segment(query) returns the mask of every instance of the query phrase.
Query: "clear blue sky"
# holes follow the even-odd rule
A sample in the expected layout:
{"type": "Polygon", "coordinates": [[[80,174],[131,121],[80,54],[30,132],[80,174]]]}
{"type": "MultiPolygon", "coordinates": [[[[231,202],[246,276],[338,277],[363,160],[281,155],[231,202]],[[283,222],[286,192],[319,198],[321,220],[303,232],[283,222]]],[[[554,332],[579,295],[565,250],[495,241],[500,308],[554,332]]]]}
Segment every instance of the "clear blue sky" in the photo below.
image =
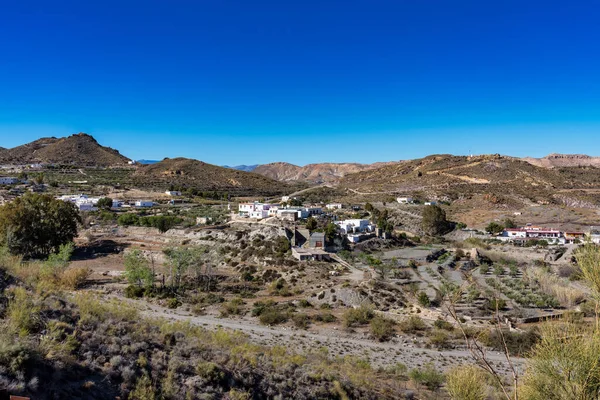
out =
{"type": "Polygon", "coordinates": [[[0,146],[11,147],[45,136],[62,136],[83,131],[132,158],[192,157],[216,164],[262,163],[281,160],[299,164],[324,161],[368,162],[414,158],[433,153],[496,153],[539,156],[552,152],[600,154],[600,3],[596,1],[475,0],[471,1],[393,0],[387,1],[263,0],[27,1],[3,1],[0,22],[0,146]]]}

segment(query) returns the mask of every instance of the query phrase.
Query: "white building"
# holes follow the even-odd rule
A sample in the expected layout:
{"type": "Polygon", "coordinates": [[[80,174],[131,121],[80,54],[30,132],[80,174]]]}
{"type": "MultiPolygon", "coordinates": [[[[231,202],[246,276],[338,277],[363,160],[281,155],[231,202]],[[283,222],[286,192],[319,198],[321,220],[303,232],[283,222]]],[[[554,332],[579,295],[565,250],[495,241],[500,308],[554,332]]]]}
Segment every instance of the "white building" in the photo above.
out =
{"type": "Polygon", "coordinates": [[[19,180],[18,178],[10,177],[0,177],[0,184],[3,185],[11,185],[16,184],[20,181],[19,180]]]}
{"type": "Polygon", "coordinates": [[[323,212],[322,207],[318,207],[315,206],[311,207],[305,207],[301,209],[305,210],[308,215],[308,216],[312,216],[322,214],[323,212]]]}
{"type": "Polygon", "coordinates": [[[269,217],[269,210],[273,207],[277,207],[280,205],[274,204],[268,204],[257,202],[251,203],[240,203],[238,207],[239,215],[242,216],[247,216],[253,218],[258,218],[260,219],[269,217]]]}
{"type": "Polygon", "coordinates": [[[166,195],[171,196],[181,196],[181,192],[179,191],[171,191],[167,190],[165,193],[166,195]]]}
{"type": "Polygon", "coordinates": [[[139,200],[135,202],[135,207],[151,207],[155,204],[151,201],[145,200],[139,200]]]}
{"type": "Polygon", "coordinates": [[[424,205],[437,205],[437,202],[435,201],[427,201],[429,202],[425,202],[424,205]]]}
{"type": "Polygon", "coordinates": [[[414,201],[415,200],[411,197],[399,197],[396,199],[398,203],[403,204],[412,204],[414,201]]]}
{"type": "Polygon", "coordinates": [[[351,219],[349,220],[338,221],[334,223],[339,227],[342,234],[356,233],[365,232],[372,232],[375,230],[375,226],[370,223],[370,221],[361,219],[351,219]]]}
{"type": "Polygon", "coordinates": [[[332,204],[327,204],[326,207],[329,210],[343,209],[341,208],[343,207],[341,203],[330,203],[332,204]]]}

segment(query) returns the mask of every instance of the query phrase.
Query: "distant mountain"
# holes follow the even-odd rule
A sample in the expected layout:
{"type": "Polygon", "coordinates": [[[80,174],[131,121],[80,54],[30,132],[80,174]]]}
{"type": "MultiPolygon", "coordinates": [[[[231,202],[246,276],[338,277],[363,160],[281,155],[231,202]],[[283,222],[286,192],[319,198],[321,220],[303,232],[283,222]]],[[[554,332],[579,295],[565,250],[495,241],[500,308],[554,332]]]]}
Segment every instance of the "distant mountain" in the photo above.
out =
{"type": "Polygon", "coordinates": [[[554,153],[541,158],[524,157],[523,160],[537,166],[547,168],[574,167],[585,166],[600,167],[600,157],[592,157],[588,155],[580,154],[560,154],[554,153]]]}
{"type": "Polygon", "coordinates": [[[350,174],[368,170],[391,164],[395,164],[397,162],[382,162],[371,164],[347,163],[321,163],[309,164],[302,167],[284,162],[277,162],[273,163],[260,165],[255,168],[253,172],[281,181],[296,181],[320,184],[321,183],[335,183],[345,176],[350,174]]]}
{"type": "Polygon", "coordinates": [[[256,195],[275,195],[283,193],[291,189],[285,184],[258,174],[227,168],[206,163],[198,160],[183,158],[167,158],[157,163],[140,166],[133,176],[138,183],[145,185],[168,185],[172,184],[185,186],[203,191],[210,191],[227,192],[237,195],[251,194],[256,195]]]}
{"type": "Polygon", "coordinates": [[[127,164],[129,159],[121,154],[116,150],[111,148],[102,146],[90,135],[84,133],[80,133],[64,138],[42,138],[30,143],[9,149],[0,150],[0,164],[18,164],[41,163],[69,164],[81,166],[113,166],[127,164]]]}
{"type": "Polygon", "coordinates": [[[137,163],[146,165],[149,164],[154,164],[160,162],[157,160],[148,160],[142,159],[140,160],[136,160],[137,163]]]}
{"type": "Polygon", "coordinates": [[[229,168],[242,171],[248,172],[252,172],[260,165],[256,164],[254,165],[242,165],[232,166],[224,165],[223,167],[225,168],[229,168]]]}

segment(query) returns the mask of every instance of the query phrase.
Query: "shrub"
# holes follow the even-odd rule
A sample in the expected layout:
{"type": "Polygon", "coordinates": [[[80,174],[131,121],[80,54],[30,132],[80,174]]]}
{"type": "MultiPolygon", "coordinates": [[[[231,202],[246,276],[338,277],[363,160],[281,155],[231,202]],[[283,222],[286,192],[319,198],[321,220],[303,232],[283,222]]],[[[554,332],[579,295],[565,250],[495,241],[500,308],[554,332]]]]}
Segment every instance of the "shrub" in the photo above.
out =
{"type": "Polygon", "coordinates": [[[337,319],[332,313],[328,312],[323,312],[325,313],[321,313],[314,316],[314,320],[316,321],[328,323],[335,322],[337,319]]]}
{"type": "Polygon", "coordinates": [[[245,312],[244,306],[244,301],[240,298],[235,298],[226,303],[223,304],[220,311],[222,317],[226,317],[230,315],[243,315],[245,312]]]}
{"type": "Polygon", "coordinates": [[[301,329],[307,329],[310,323],[310,318],[307,314],[301,313],[302,314],[297,314],[293,315],[292,319],[294,323],[294,326],[301,329]]]}
{"type": "Polygon", "coordinates": [[[395,322],[392,320],[379,315],[376,315],[370,322],[370,331],[372,336],[379,341],[386,341],[390,339],[394,335],[395,331],[395,322]]]}
{"type": "Polygon", "coordinates": [[[268,308],[260,314],[259,319],[260,323],[264,325],[275,325],[287,322],[289,318],[289,313],[273,308],[268,308]]]}
{"type": "Polygon", "coordinates": [[[431,390],[435,391],[441,387],[444,381],[444,375],[436,370],[432,364],[427,364],[421,369],[414,369],[409,372],[409,377],[417,384],[422,385],[431,390]]]}
{"type": "Polygon", "coordinates": [[[139,223],[139,219],[138,215],[131,213],[127,213],[120,215],[117,220],[118,225],[127,226],[136,225],[139,223]]]}
{"type": "Polygon", "coordinates": [[[485,373],[478,367],[471,365],[463,365],[454,368],[447,373],[446,378],[446,389],[452,400],[483,400],[487,398],[486,377],[485,373]]]}
{"type": "Polygon", "coordinates": [[[423,307],[428,307],[431,305],[431,301],[428,295],[424,292],[420,292],[417,298],[419,304],[423,307]]]}
{"type": "Polygon", "coordinates": [[[401,331],[405,333],[413,333],[426,330],[427,326],[421,318],[417,316],[410,316],[401,323],[400,326],[401,331]]]}
{"type": "Polygon", "coordinates": [[[37,331],[41,326],[40,313],[41,309],[38,305],[34,303],[33,298],[23,287],[16,287],[8,292],[9,297],[8,306],[6,310],[6,315],[9,321],[9,326],[12,331],[22,336],[25,336],[32,332],[37,331]]]}
{"type": "Polygon", "coordinates": [[[128,298],[137,298],[142,297],[144,293],[144,289],[141,287],[133,285],[128,285],[125,290],[125,296],[128,298]]]}
{"type": "Polygon", "coordinates": [[[434,346],[440,349],[445,349],[450,347],[450,338],[447,332],[443,330],[437,329],[433,331],[429,337],[430,343],[434,346]]]}
{"type": "Polygon", "coordinates": [[[360,307],[352,309],[347,310],[344,314],[343,318],[345,327],[351,327],[357,325],[364,325],[370,322],[374,315],[372,307],[365,305],[361,305],[360,307]]]}
{"type": "Polygon", "coordinates": [[[168,300],[167,298],[166,306],[171,309],[174,309],[181,305],[180,301],[176,298],[169,298],[168,300]]]}
{"type": "Polygon", "coordinates": [[[60,277],[60,282],[63,287],[74,290],[81,287],[88,279],[92,272],[89,268],[83,267],[78,267],[65,270],[60,277]]]}
{"type": "Polygon", "coordinates": [[[434,322],[434,326],[439,329],[450,331],[451,331],[455,328],[454,327],[451,323],[444,320],[440,318],[439,318],[434,322]]]}

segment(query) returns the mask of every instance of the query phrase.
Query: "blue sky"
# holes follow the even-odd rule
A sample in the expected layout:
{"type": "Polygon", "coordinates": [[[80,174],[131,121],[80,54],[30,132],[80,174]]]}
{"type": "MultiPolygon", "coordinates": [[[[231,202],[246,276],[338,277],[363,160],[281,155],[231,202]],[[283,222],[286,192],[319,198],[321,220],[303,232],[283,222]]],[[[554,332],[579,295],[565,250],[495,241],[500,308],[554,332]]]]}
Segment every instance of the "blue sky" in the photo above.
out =
{"type": "Polygon", "coordinates": [[[0,146],[11,147],[45,136],[62,136],[83,131],[132,158],[192,157],[216,164],[264,163],[280,160],[300,164],[315,162],[368,162],[414,158],[434,153],[495,153],[542,156],[551,152],[600,154],[600,30],[597,25],[600,5],[597,1],[403,1],[246,0],[134,1],[21,1],[4,2],[0,16],[0,137],[0,146]]]}

